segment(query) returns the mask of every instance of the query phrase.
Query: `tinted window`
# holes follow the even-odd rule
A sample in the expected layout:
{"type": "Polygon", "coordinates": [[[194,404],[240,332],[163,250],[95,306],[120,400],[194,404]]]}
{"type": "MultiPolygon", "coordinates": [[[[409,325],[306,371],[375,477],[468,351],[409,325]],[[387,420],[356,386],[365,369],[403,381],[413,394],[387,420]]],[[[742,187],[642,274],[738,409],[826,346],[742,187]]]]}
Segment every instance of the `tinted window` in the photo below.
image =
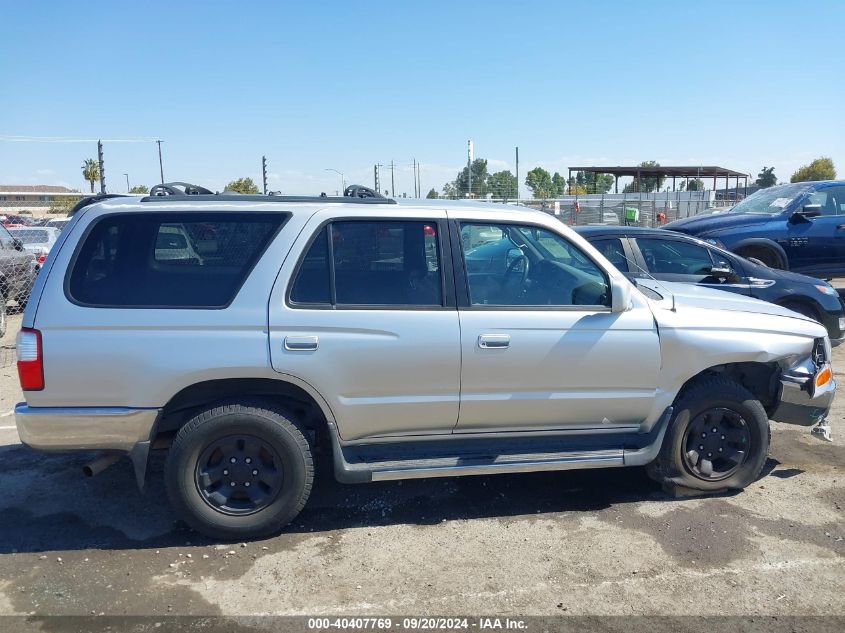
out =
{"type": "Polygon", "coordinates": [[[332,272],[335,280],[334,299],[336,305],[389,306],[401,305],[428,306],[442,305],[442,285],[437,227],[436,222],[408,221],[344,221],[333,223],[324,229],[312,244],[302,262],[290,294],[291,302],[311,304],[328,304],[332,302],[330,282],[332,272]],[[331,243],[332,257],[327,253],[331,243]]]}
{"type": "Polygon", "coordinates": [[[561,236],[546,229],[532,226],[503,224],[491,225],[464,223],[460,227],[471,304],[476,305],[507,306],[610,306],[609,282],[604,272],[577,247],[561,236]],[[475,236],[489,236],[482,240],[475,236]]]}
{"type": "Polygon", "coordinates": [[[328,256],[328,227],[321,229],[319,234],[313,242],[301,264],[295,281],[291,289],[290,298],[294,303],[313,304],[331,304],[330,275],[328,256]]]}
{"type": "Polygon", "coordinates": [[[68,280],[68,291],[71,298],[80,304],[119,307],[179,307],[222,308],[232,301],[251,270],[285,219],[286,215],[249,213],[227,214],[168,214],[130,214],[107,217],[95,223],[77,252],[68,280]]]}
{"type": "Polygon", "coordinates": [[[637,242],[649,271],[654,274],[671,274],[708,275],[712,268],[713,263],[708,249],[698,245],[684,241],[666,240],[647,238],[638,238],[637,242]]]}
{"type": "Polygon", "coordinates": [[[616,238],[605,238],[603,239],[590,240],[591,245],[593,246],[620,271],[629,273],[629,269],[626,256],[620,239],[616,238]]]}

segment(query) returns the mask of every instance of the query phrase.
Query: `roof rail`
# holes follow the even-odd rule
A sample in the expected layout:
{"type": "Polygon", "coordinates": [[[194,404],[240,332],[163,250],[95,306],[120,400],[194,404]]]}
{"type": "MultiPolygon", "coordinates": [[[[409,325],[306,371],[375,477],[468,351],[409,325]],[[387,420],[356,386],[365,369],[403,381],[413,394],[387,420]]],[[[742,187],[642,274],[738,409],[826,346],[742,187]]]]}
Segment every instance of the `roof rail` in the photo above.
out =
{"type": "Polygon", "coordinates": [[[72,217],[80,210],[90,205],[103,200],[122,197],[127,197],[127,194],[101,193],[83,197],[67,212],[68,217],[72,217]]]}
{"type": "Polygon", "coordinates": [[[215,193],[203,187],[182,182],[171,182],[157,185],[151,188],[149,195],[143,198],[140,202],[151,202],[166,201],[170,198],[177,197],[182,198],[186,197],[224,201],[247,201],[256,202],[270,197],[274,202],[324,202],[367,204],[396,204],[395,200],[383,196],[373,189],[359,185],[350,185],[344,191],[343,196],[327,196],[324,192],[319,196],[288,196],[278,195],[271,191],[267,196],[260,194],[245,194],[230,192],[215,193]]]}

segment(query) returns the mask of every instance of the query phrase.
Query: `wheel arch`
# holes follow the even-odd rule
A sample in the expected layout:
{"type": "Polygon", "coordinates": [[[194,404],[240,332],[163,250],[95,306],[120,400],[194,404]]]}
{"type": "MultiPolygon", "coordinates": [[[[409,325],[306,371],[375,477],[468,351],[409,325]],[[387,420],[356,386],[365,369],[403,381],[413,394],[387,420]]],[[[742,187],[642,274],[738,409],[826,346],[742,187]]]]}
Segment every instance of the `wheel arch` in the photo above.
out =
{"type": "Polygon", "coordinates": [[[685,381],[675,398],[673,405],[677,405],[678,402],[690,388],[703,378],[711,376],[723,376],[728,377],[748,390],[756,399],[760,401],[767,413],[771,414],[777,404],[779,392],[779,377],[781,372],[779,364],[775,362],[744,361],[715,365],[707,368],[685,381]]]}
{"type": "Polygon", "coordinates": [[[749,238],[741,240],[733,245],[730,250],[739,256],[741,250],[751,248],[765,249],[774,253],[780,261],[783,270],[789,270],[789,261],[786,253],[782,246],[769,238],[749,238]]]}

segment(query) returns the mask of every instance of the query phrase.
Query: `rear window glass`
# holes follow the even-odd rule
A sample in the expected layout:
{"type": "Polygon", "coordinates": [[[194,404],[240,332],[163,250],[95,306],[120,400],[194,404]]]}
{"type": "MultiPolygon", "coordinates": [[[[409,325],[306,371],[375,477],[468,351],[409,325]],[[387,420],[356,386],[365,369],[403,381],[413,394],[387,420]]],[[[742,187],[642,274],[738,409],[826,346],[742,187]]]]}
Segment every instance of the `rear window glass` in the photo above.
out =
{"type": "Polygon", "coordinates": [[[13,236],[25,244],[29,244],[46,243],[50,241],[49,233],[45,230],[36,230],[30,229],[16,230],[18,229],[11,231],[13,236]]]}
{"type": "Polygon", "coordinates": [[[286,214],[251,213],[133,214],[110,216],[98,221],[89,232],[78,250],[67,280],[69,298],[82,305],[119,307],[176,307],[223,308],[231,302],[265,249],[286,219],[286,214]]]}

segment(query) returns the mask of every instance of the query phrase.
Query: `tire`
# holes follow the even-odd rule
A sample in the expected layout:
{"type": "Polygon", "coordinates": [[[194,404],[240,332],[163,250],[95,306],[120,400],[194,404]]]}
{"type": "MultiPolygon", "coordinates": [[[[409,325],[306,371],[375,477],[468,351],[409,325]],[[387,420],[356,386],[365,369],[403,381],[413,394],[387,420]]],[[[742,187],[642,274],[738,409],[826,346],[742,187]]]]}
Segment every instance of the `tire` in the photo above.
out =
{"type": "Polygon", "coordinates": [[[768,417],[761,403],[744,387],[724,376],[711,376],[700,379],[690,386],[677,402],[658,457],[646,468],[650,476],[664,485],[669,484],[710,492],[744,488],[759,478],[768,456],[770,437],[768,417]],[[742,453],[733,468],[725,456],[742,453]],[[705,459],[710,453],[714,457],[709,460],[711,473],[708,477],[705,459]],[[696,453],[701,461],[690,457],[691,451],[696,453]],[[711,432],[713,428],[719,428],[719,433],[711,432]],[[699,431],[707,436],[699,436],[699,431]]]}
{"type": "Polygon", "coordinates": [[[167,494],[172,506],[182,519],[195,530],[214,539],[229,540],[245,540],[277,533],[298,515],[310,495],[314,473],[312,450],[299,424],[293,418],[270,402],[255,400],[220,404],[196,415],[179,430],[169,452],[165,472],[167,494]],[[263,495],[261,503],[253,502],[252,495],[263,495]]]}
{"type": "Polygon", "coordinates": [[[740,249],[737,254],[750,260],[754,263],[778,270],[785,270],[786,266],[777,253],[769,248],[765,247],[751,247],[753,248],[740,249]]]}
{"type": "Polygon", "coordinates": [[[8,321],[6,301],[4,295],[0,292],[0,339],[5,335],[7,328],[8,321]]]}
{"type": "Polygon", "coordinates": [[[790,301],[782,304],[782,306],[797,313],[812,319],[820,323],[820,319],[816,311],[813,307],[801,302],[790,301]]]}

